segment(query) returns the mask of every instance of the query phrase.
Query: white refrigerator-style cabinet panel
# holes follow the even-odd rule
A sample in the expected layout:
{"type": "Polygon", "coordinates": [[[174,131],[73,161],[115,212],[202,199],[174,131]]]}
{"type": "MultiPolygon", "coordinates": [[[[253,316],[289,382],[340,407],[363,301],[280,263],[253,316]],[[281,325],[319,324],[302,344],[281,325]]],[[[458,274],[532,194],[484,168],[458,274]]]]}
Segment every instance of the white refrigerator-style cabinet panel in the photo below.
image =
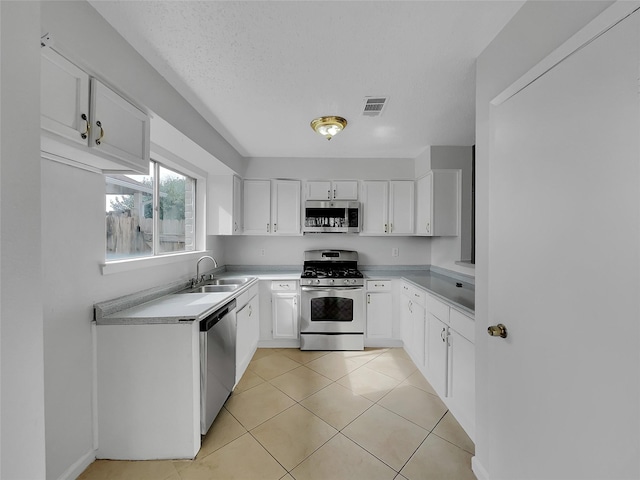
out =
{"type": "Polygon", "coordinates": [[[271,182],[268,180],[244,180],[243,187],[243,204],[244,234],[253,235],[262,235],[270,233],[271,229],[271,182]]]}
{"type": "Polygon", "coordinates": [[[64,138],[81,146],[87,146],[89,133],[89,91],[90,79],[88,74],[50,48],[43,48],[41,54],[41,125],[42,129],[64,138]]]}
{"type": "Polygon", "coordinates": [[[300,194],[300,181],[294,180],[272,180],[272,201],[271,220],[272,224],[271,233],[279,235],[298,235],[301,231],[301,214],[300,209],[301,205],[300,194]]]}
{"type": "Polygon", "coordinates": [[[92,77],[91,82],[91,102],[92,122],[90,146],[119,159],[141,171],[147,172],[150,155],[150,120],[148,115],[137,108],[97,80],[92,77]]]}

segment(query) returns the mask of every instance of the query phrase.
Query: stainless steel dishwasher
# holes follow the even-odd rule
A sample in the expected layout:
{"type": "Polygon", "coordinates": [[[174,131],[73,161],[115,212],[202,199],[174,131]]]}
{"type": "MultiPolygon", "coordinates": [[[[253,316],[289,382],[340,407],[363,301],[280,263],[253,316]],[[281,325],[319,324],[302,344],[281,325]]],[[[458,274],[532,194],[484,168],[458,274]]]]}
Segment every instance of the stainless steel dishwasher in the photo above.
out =
{"type": "Polygon", "coordinates": [[[205,435],[231,392],[235,382],[236,338],[236,300],[234,299],[217,309],[200,321],[200,350],[201,418],[200,422],[201,434],[205,435]]]}

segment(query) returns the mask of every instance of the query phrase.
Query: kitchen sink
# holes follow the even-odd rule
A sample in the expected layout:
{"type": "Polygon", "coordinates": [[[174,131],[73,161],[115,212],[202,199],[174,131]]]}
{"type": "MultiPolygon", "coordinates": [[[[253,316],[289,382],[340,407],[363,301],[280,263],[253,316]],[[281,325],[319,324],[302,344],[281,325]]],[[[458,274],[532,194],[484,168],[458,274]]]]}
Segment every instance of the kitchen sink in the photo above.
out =
{"type": "Polygon", "coordinates": [[[242,285],[232,284],[225,285],[213,284],[203,285],[189,290],[189,293],[203,293],[224,292],[232,292],[238,289],[242,285]]]}
{"type": "Polygon", "coordinates": [[[182,293],[204,293],[227,292],[232,292],[238,289],[247,283],[253,280],[253,277],[236,277],[232,278],[228,278],[208,280],[202,285],[195,287],[182,293]]]}
{"type": "Polygon", "coordinates": [[[205,286],[221,286],[228,285],[241,286],[247,283],[253,279],[253,277],[238,277],[234,278],[229,278],[217,279],[209,280],[205,282],[205,286]]]}

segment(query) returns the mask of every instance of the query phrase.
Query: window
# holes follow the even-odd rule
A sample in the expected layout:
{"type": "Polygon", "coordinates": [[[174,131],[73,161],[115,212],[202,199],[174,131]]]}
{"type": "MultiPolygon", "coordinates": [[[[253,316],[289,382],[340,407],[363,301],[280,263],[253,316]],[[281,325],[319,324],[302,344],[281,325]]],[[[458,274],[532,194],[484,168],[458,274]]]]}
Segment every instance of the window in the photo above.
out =
{"type": "Polygon", "coordinates": [[[106,175],[106,260],[110,261],[143,257],[195,250],[195,179],[168,168],[155,161],[150,161],[149,175],[106,175]]]}

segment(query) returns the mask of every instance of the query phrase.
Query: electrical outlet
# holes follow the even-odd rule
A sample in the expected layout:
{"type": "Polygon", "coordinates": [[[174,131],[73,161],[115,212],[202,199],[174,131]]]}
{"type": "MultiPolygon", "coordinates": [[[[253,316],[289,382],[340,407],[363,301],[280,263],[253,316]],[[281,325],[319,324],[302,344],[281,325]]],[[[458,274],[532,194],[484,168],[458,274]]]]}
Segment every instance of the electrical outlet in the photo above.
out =
{"type": "Polygon", "coordinates": [[[392,247],[392,256],[394,257],[398,257],[399,255],[399,249],[394,247],[393,249],[392,247]]]}
{"type": "Polygon", "coordinates": [[[264,249],[260,249],[260,256],[265,256],[265,249],[263,248],[264,249]]]}

